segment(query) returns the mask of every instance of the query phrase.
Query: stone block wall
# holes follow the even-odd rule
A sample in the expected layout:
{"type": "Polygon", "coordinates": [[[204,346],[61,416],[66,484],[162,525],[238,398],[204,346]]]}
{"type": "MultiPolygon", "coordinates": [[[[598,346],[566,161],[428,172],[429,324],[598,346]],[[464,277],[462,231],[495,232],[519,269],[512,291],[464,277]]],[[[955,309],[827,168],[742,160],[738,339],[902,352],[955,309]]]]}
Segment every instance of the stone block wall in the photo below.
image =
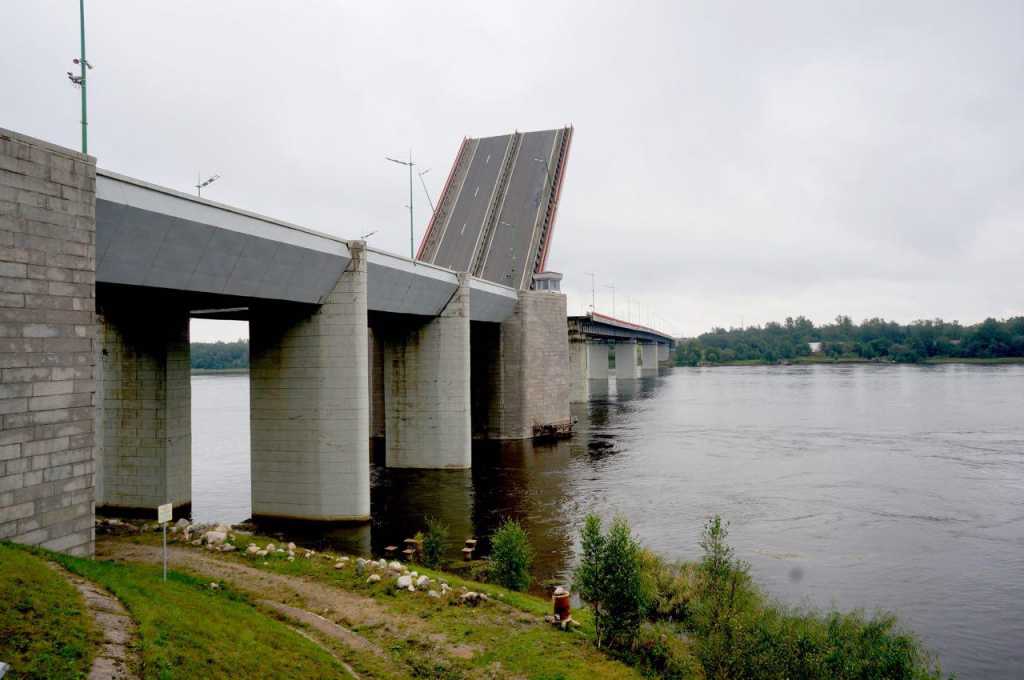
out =
{"type": "Polygon", "coordinates": [[[94,488],[95,252],[95,158],[0,128],[0,420],[0,538],[81,555],[92,555],[94,547],[94,488]]]}

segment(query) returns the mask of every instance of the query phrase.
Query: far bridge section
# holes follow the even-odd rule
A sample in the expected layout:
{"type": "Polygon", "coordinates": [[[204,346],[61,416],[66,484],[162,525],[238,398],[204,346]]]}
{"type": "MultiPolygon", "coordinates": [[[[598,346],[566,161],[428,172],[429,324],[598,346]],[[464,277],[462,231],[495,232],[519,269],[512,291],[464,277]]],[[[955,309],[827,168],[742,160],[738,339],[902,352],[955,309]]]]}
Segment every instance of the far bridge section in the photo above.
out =
{"type": "Polygon", "coordinates": [[[544,271],[574,128],[555,129],[482,138],[466,138],[460,148],[418,252],[417,259],[520,290],[532,290],[534,275],[544,271]]]}
{"type": "Polygon", "coordinates": [[[668,366],[676,338],[668,334],[649,327],[597,313],[592,312],[582,316],[568,316],[570,371],[570,398],[572,402],[585,402],[593,395],[607,394],[610,373],[610,352],[614,353],[614,376],[620,390],[630,381],[657,376],[661,367],[668,366]]]}

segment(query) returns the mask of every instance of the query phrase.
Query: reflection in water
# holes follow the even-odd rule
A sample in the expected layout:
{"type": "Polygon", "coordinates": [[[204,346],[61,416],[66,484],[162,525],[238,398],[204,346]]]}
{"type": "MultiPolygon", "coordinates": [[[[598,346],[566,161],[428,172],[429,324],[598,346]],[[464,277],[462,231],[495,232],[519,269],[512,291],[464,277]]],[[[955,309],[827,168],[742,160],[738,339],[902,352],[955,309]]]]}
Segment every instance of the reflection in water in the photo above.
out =
{"type": "MultiPolygon", "coordinates": [[[[537,552],[537,579],[565,580],[573,562],[577,530],[587,512],[625,515],[643,543],[670,559],[696,559],[701,525],[715,511],[732,523],[731,540],[739,556],[751,563],[754,577],[773,595],[793,604],[893,610],[941,656],[944,669],[968,677],[1011,677],[1024,665],[1024,486],[1024,366],[814,366],[683,369],[663,377],[609,383],[587,403],[572,406],[577,428],[572,439],[554,442],[475,443],[471,471],[394,470],[383,467],[383,451],[376,451],[372,468],[372,523],[356,527],[306,527],[303,541],[312,546],[333,545],[354,553],[379,552],[424,528],[427,514],[451,526],[449,553],[455,559],[466,536],[480,538],[482,555],[488,552],[487,538],[505,516],[522,521],[537,552]]],[[[197,519],[239,521],[249,516],[248,445],[248,380],[244,377],[208,376],[193,378],[193,513],[197,519]]]]}

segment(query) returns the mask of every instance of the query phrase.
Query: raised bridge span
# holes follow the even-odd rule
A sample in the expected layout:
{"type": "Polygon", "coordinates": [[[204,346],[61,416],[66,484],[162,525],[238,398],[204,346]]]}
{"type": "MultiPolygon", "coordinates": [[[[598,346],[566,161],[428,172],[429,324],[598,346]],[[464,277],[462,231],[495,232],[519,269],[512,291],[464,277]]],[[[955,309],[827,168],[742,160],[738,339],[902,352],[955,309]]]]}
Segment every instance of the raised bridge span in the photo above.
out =
{"type": "Polygon", "coordinates": [[[551,240],[573,132],[571,127],[463,140],[417,254],[417,259],[458,271],[465,271],[474,276],[519,290],[533,289],[533,276],[544,270],[551,240]]]}

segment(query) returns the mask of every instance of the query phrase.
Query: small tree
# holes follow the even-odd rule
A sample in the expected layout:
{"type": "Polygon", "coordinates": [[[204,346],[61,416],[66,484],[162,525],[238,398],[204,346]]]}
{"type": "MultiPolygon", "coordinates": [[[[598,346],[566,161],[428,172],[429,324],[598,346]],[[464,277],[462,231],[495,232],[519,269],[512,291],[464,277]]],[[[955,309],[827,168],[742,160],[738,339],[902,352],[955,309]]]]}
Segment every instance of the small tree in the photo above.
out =
{"type": "Polygon", "coordinates": [[[628,522],[622,517],[614,519],[606,535],[602,533],[600,518],[590,514],[586,519],[581,533],[582,553],[580,565],[575,574],[574,587],[582,599],[590,604],[594,614],[598,646],[607,643],[610,647],[631,648],[635,646],[650,599],[650,589],[643,576],[642,548],[631,532],[628,522]]]}
{"type": "Polygon", "coordinates": [[[440,565],[443,557],[445,544],[449,533],[448,526],[441,522],[435,518],[427,517],[426,520],[427,529],[423,536],[423,565],[434,569],[440,565]]]}
{"type": "Polygon", "coordinates": [[[513,520],[506,520],[491,537],[491,548],[492,576],[496,582],[510,589],[520,591],[525,590],[531,582],[530,570],[533,558],[533,552],[526,532],[518,522],[513,520]]]}

